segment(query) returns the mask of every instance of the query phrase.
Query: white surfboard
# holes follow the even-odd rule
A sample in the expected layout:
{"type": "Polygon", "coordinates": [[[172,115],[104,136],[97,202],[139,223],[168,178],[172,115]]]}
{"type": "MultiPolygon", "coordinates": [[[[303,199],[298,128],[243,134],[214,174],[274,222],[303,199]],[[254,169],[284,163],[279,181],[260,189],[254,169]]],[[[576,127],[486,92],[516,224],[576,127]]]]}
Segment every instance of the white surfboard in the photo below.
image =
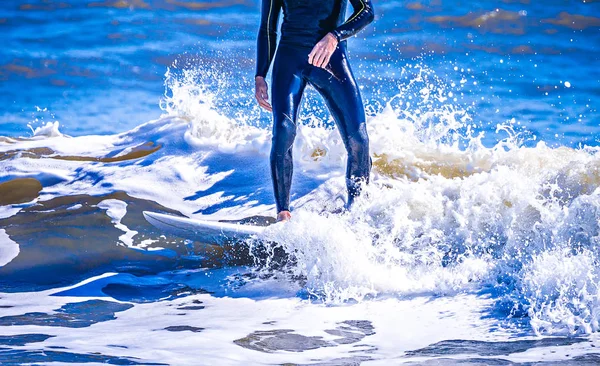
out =
{"type": "Polygon", "coordinates": [[[144,211],[143,214],[146,220],[155,227],[169,233],[188,239],[196,240],[204,243],[211,244],[222,245],[228,242],[243,240],[259,234],[266,228],[263,226],[258,226],[235,223],[195,219],[147,211],[144,211]]]}

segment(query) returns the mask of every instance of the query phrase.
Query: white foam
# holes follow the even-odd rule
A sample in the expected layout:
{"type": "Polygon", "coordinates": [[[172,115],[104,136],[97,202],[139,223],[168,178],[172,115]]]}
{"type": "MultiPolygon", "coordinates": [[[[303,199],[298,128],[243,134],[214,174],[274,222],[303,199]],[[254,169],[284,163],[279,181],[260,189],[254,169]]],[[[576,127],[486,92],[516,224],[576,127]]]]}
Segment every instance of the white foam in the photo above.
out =
{"type": "Polygon", "coordinates": [[[113,199],[108,199],[100,202],[96,205],[100,208],[106,210],[106,214],[112,219],[112,222],[116,228],[126,233],[122,235],[118,238],[122,243],[130,247],[133,247],[133,237],[139,232],[131,230],[125,225],[121,223],[121,221],[127,212],[127,203],[119,200],[113,199]]]}
{"type": "MultiPolygon", "coordinates": [[[[182,365],[212,364],[227,365],[252,364],[261,365],[291,363],[299,364],[353,357],[371,360],[366,364],[383,364],[425,361],[439,358],[470,359],[500,359],[516,362],[554,361],[565,360],[590,352],[589,344],[598,345],[598,337],[591,337],[589,342],[533,348],[511,354],[492,356],[475,353],[406,356],[407,351],[420,349],[444,340],[461,340],[491,342],[505,342],[513,340],[515,334],[510,330],[498,328],[494,319],[485,316],[493,300],[486,297],[462,294],[451,297],[426,297],[407,299],[390,298],[342,306],[330,306],[294,298],[268,298],[257,300],[247,298],[215,297],[208,294],[199,294],[173,300],[138,304],[129,309],[115,314],[116,319],[101,322],[83,328],[66,328],[54,326],[15,325],[10,327],[0,327],[0,335],[8,336],[17,334],[40,333],[55,336],[42,342],[27,345],[26,349],[49,349],[62,346],[62,351],[85,354],[96,353],[106,355],[133,358],[142,363],[157,362],[182,365]],[[287,330],[294,334],[305,337],[318,337],[322,341],[329,342],[328,346],[294,352],[277,350],[261,352],[239,346],[234,341],[243,339],[255,332],[287,330]],[[336,329],[361,337],[356,341],[335,343],[340,336],[336,329]],[[169,332],[165,327],[185,326],[203,329],[196,332],[169,332]],[[372,331],[362,331],[349,325],[346,321],[360,321],[372,327],[372,331]],[[204,309],[194,310],[177,309],[192,305],[192,301],[200,301],[204,309]]],[[[64,304],[94,299],[109,300],[103,297],[50,296],[66,288],[46,292],[2,294],[0,305],[10,306],[3,315],[17,315],[36,312],[50,313],[64,304]]],[[[96,281],[110,281],[113,274],[105,274],[69,288],[91,285],[96,281]]],[[[296,341],[288,341],[290,346],[300,346],[296,341]]],[[[536,338],[520,336],[520,340],[531,340],[536,338]]]]}
{"type": "MultiPolygon", "coordinates": [[[[589,255],[598,249],[600,201],[598,197],[600,155],[597,148],[551,148],[542,141],[531,147],[523,147],[523,136],[516,131],[514,120],[497,128],[508,137],[491,147],[484,146],[481,135],[472,130],[468,114],[442,97],[452,90],[437,88],[426,71],[418,70],[418,76],[368,119],[371,151],[375,164],[371,183],[350,213],[336,216],[320,212],[342,204],[344,193],[345,150],[336,130],[324,128],[322,120],[300,128],[294,149],[296,165],[293,193],[294,218],[290,223],[269,228],[262,239],[276,241],[296,257],[297,265],[292,271],[307,278],[307,289],[334,303],[392,294],[404,296],[440,294],[451,295],[487,286],[498,286],[497,277],[507,278],[515,287],[508,290],[516,305],[529,309],[533,328],[544,334],[595,331],[599,317],[597,295],[586,276],[595,275],[597,265],[589,255]],[[576,308],[560,290],[569,281],[569,293],[583,294],[576,308]],[[576,250],[572,257],[554,249],[561,245],[576,250]],[[555,277],[548,277],[540,263],[553,266],[555,277]],[[409,87],[419,91],[426,87],[427,93],[410,93],[409,87]],[[577,252],[578,245],[588,248],[588,252],[577,252]]],[[[165,99],[165,116],[118,135],[39,138],[0,145],[0,151],[48,147],[60,155],[103,157],[121,155],[149,141],[161,146],[160,150],[140,159],[111,163],[70,161],[47,158],[33,159],[21,157],[0,161],[0,175],[7,177],[38,177],[45,185],[39,200],[75,194],[103,195],[122,190],[132,197],[151,200],[190,216],[231,219],[263,214],[274,215],[268,163],[271,129],[257,127],[257,121],[229,118],[214,107],[211,93],[201,85],[186,80],[173,86],[173,94],[165,99]]],[[[117,228],[126,233],[119,239],[129,246],[135,233],[120,222],[126,211],[125,201],[108,200],[101,204],[117,228]]]]}
{"type": "Polygon", "coordinates": [[[44,125],[40,127],[36,127],[33,131],[34,138],[45,137],[43,138],[61,137],[65,136],[59,131],[59,121],[53,122],[48,122],[44,125]]]}
{"type": "Polygon", "coordinates": [[[600,288],[598,284],[599,272],[596,253],[588,251],[576,254],[569,248],[558,248],[538,255],[524,268],[521,288],[528,301],[527,311],[531,319],[531,324],[536,334],[553,333],[581,334],[597,332],[599,328],[598,324],[600,319],[600,288]]]}
{"type": "Polygon", "coordinates": [[[0,206],[0,219],[7,218],[13,216],[19,212],[20,210],[21,212],[22,207],[2,206],[0,206]]]}
{"type": "Polygon", "coordinates": [[[15,258],[16,258],[19,253],[19,244],[11,240],[10,238],[4,229],[0,229],[0,267],[5,265],[11,262],[15,258]]]}

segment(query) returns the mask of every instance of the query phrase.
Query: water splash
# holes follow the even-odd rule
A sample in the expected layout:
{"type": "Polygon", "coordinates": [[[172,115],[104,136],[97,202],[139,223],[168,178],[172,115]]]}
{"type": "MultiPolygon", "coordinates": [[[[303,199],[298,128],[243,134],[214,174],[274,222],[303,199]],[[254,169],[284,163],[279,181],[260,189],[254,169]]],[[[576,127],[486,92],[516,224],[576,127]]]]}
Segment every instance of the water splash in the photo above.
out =
{"type": "MultiPolygon", "coordinates": [[[[559,332],[590,332],[598,329],[597,259],[591,254],[598,251],[600,199],[600,156],[596,148],[551,148],[541,141],[530,147],[531,136],[513,120],[497,127],[507,136],[492,147],[483,146],[482,135],[460,98],[460,85],[448,85],[424,66],[407,68],[408,83],[399,86],[397,95],[382,104],[369,108],[368,128],[374,165],[372,181],[351,211],[337,215],[329,213],[343,204],[345,193],[344,176],[346,153],[338,133],[327,121],[308,111],[306,123],[300,126],[294,149],[297,171],[303,178],[294,182],[294,190],[302,189],[308,193],[294,199],[294,221],[267,229],[261,241],[278,243],[293,259],[287,270],[310,294],[328,302],[362,301],[377,296],[451,295],[490,287],[528,315],[539,334],[559,332]]],[[[162,101],[163,117],[119,135],[6,142],[1,148],[9,151],[45,147],[70,156],[114,156],[152,140],[164,146],[139,163],[121,162],[88,164],[76,161],[54,162],[50,169],[44,156],[34,160],[14,154],[8,169],[14,176],[39,177],[44,186],[40,200],[57,195],[97,194],[120,190],[133,196],[154,201],[193,216],[211,207],[216,218],[272,214],[272,202],[258,193],[271,191],[270,179],[263,174],[250,175],[248,165],[261,170],[267,165],[271,133],[251,116],[241,117],[223,110],[220,102],[226,89],[209,83],[210,70],[170,69],[166,75],[167,91],[162,101]],[[210,156],[220,164],[227,161],[228,169],[211,164],[210,156]],[[227,180],[235,173],[240,174],[235,180],[227,180]]]]}

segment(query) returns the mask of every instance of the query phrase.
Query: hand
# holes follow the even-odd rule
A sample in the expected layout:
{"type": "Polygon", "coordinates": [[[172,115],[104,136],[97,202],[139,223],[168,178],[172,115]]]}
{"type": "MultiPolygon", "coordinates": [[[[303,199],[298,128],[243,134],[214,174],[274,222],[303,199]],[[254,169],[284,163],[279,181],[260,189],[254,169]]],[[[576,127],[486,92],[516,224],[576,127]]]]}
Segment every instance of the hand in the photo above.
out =
{"type": "Polygon", "coordinates": [[[268,93],[268,87],[264,77],[258,75],[255,79],[255,95],[256,99],[261,107],[269,111],[272,111],[272,108],[268,101],[269,100],[268,93]]]}
{"type": "Polygon", "coordinates": [[[337,38],[332,34],[328,33],[314,46],[312,50],[308,56],[308,63],[318,67],[325,68],[328,64],[332,55],[335,50],[337,46],[338,42],[337,38]]]}

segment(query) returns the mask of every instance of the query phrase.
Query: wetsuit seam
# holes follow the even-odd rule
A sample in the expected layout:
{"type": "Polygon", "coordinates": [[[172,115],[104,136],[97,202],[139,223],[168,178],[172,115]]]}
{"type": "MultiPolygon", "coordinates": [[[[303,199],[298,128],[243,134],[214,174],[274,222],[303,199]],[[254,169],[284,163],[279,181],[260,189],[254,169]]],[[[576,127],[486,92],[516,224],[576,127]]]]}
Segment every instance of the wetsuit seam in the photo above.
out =
{"type": "Polygon", "coordinates": [[[346,24],[350,22],[357,17],[364,11],[365,7],[366,7],[364,2],[362,1],[364,0],[359,0],[359,1],[361,5],[361,9],[349,19],[345,22],[342,24],[346,24]]]}
{"type": "Polygon", "coordinates": [[[267,36],[268,56],[267,58],[268,62],[269,66],[271,64],[272,58],[270,48],[270,34],[271,30],[270,28],[271,26],[270,19],[272,12],[273,0],[270,0],[269,15],[268,13],[267,22],[267,36]]]}

